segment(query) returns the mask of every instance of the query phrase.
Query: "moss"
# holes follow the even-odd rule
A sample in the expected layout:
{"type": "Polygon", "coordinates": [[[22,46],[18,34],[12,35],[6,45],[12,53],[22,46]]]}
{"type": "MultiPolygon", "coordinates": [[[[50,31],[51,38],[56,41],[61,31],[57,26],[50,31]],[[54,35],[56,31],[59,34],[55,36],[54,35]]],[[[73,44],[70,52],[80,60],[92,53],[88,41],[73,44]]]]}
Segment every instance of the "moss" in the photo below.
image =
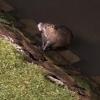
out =
{"type": "Polygon", "coordinates": [[[15,17],[11,14],[9,13],[4,13],[0,14],[0,23],[8,24],[12,24],[13,25],[16,21],[15,17]]]}
{"type": "Polygon", "coordinates": [[[91,85],[89,80],[80,76],[76,76],[75,79],[79,86],[87,90],[91,90],[91,85]]]}

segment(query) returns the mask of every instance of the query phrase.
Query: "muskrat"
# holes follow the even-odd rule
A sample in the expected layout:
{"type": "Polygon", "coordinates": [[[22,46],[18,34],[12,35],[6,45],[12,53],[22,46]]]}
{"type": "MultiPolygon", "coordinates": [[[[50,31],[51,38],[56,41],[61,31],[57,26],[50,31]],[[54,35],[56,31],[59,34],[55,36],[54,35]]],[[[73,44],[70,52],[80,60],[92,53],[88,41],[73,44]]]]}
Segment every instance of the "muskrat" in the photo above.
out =
{"type": "Polygon", "coordinates": [[[70,29],[68,28],[64,25],[57,25],[49,23],[43,23],[41,22],[37,25],[40,32],[41,30],[42,42],[42,48],[44,51],[48,49],[50,46],[52,49],[63,48],[68,48],[72,41],[73,35],[70,29]]]}

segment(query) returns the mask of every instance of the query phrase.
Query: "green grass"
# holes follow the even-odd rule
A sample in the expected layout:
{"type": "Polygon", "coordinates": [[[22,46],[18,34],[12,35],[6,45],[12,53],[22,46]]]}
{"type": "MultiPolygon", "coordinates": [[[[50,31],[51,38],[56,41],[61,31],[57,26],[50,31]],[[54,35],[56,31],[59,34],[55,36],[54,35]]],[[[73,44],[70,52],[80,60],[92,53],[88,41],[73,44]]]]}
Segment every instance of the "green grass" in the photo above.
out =
{"type": "Polygon", "coordinates": [[[0,100],[77,100],[78,96],[70,91],[61,87],[58,86],[46,80],[43,75],[42,70],[39,66],[35,64],[31,64],[25,61],[23,55],[22,55],[15,50],[11,44],[10,44],[6,41],[2,39],[0,39],[0,100]]]}

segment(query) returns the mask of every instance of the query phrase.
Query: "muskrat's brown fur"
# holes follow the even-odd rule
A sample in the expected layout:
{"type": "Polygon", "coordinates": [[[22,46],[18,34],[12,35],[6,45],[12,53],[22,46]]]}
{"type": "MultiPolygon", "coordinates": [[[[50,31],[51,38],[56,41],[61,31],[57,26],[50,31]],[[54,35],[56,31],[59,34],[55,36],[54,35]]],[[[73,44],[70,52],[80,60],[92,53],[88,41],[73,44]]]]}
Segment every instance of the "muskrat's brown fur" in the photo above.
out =
{"type": "Polygon", "coordinates": [[[66,26],[62,25],[58,26],[60,25],[56,25],[47,23],[39,23],[38,26],[39,31],[41,31],[42,39],[42,46],[43,50],[45,50],[49,47],[51,46],[53,49],[61,47],[67,47],[71,44],[73,36],[71,30],[69,30],[66,26]]]}

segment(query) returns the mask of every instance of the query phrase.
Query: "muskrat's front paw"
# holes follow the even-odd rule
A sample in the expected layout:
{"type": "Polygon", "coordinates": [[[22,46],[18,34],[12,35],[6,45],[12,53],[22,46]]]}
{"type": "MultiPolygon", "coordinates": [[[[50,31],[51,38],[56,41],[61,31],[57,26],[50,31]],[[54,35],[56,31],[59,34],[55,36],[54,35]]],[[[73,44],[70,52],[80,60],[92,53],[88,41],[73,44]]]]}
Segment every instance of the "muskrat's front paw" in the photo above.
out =
{"type": "Polygon", "coordinates": [[[48,50],[46,48],[42,48],[42,49],[44,52],[48,50]]]}

